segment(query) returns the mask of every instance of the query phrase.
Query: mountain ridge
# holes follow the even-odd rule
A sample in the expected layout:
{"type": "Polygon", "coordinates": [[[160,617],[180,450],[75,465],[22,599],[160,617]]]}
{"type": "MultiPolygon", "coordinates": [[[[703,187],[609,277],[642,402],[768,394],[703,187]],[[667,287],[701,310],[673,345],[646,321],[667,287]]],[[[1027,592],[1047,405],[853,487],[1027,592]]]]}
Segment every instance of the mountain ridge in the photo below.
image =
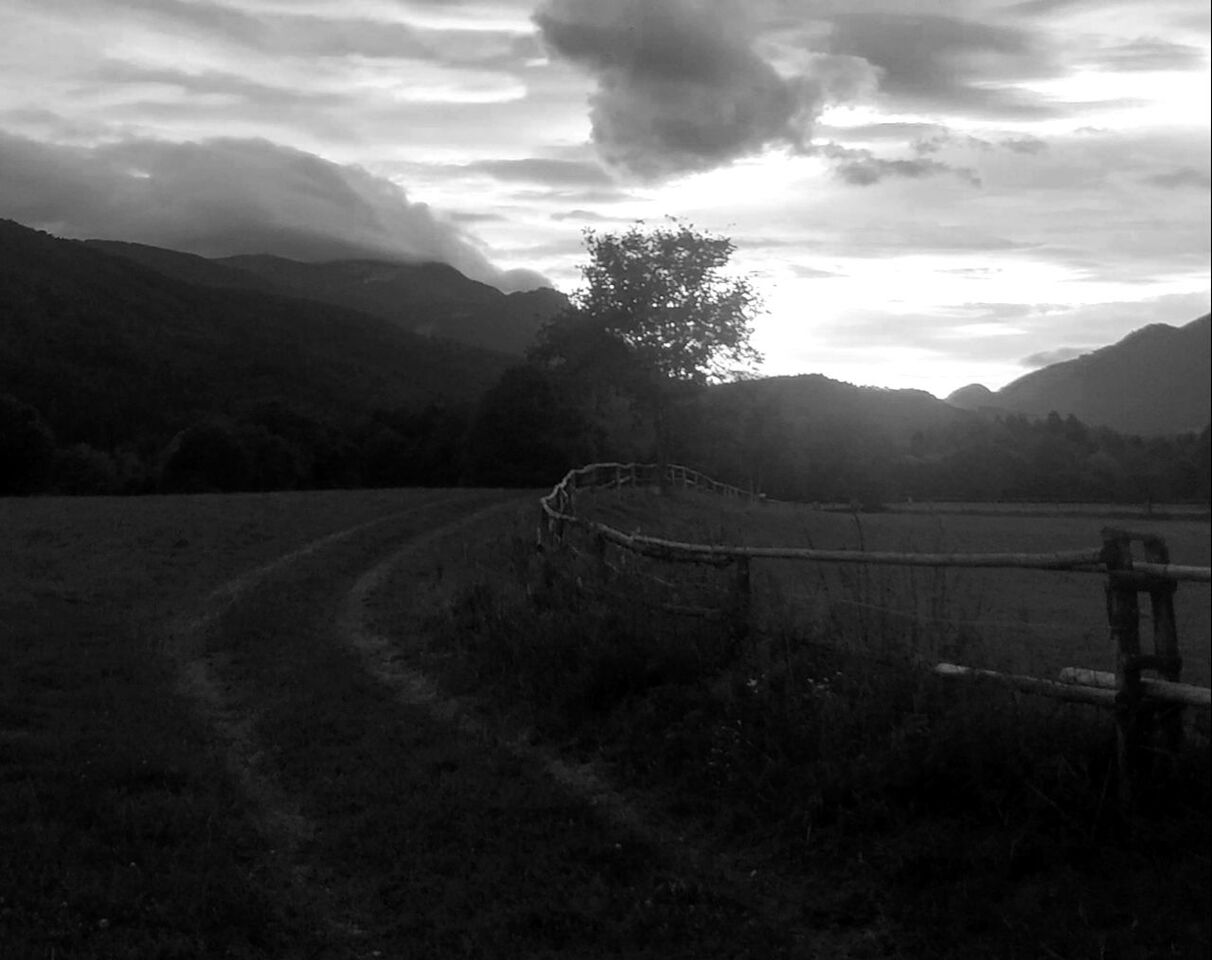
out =
{"type": "Polygon", "coordinates": [[[223,288],[241,288],[323,303],[372,315],[420,336],[443,338],[519,357],[530,347],[540,326],[568,304],[566,296],[550,287],[507,294],[490,285],[469,278],[449,264],[436,261],[405,262],[364,258],[308,262],[270,254],[247,254],[213,259],[141,244],[96,239],[85,242],[92,247],[192,283],[223,288]]]}
{"type": "Polygon", "coordinates": [[[949,395],[945,401],[957,408],[992,413],[1012,413],[1041,417],[1053,412],[1078,419],[1092,426],[1105,426],[1127,434],[1154,436],[1201,431],[1212,418],[1212,315],[1206,314],[1180,327],[1156,322],[1134,330],[1118,341],[1078,357],[1031,371],[995,392],[978,384],[967,385],[949,395]]]}
{"type": "Polygon", "coordinates": [[[125,443],[160,444],[183,427],[216,415],[235,416],[264,402],[280,402],[296,413],[322,421],[355,421],[378,409],[413,407],[440,400],[474,401],[514,360],[504,354],[411,333],[394,323],[361,312],[256,288],[261,281],[199,257],[153,248],[136,249],[139,258],[158,260],[169,272],[162,272],[104,244],[63,239],[0,219],[0,390],[37,409],[64,442],[85,442],[106,450],[125,443]],[[204,281],[182,279],[181,272],[204,275],[204,281]]]}

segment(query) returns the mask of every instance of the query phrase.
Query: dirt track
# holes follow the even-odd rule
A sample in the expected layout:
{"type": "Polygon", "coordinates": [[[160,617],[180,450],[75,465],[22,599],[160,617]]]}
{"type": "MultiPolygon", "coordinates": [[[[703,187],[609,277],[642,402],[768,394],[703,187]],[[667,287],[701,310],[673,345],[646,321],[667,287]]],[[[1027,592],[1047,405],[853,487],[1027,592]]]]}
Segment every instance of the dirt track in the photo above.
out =
{"type": "Polygon", "coordinates": [[[318,539],[227,581],[171,626],[168,648],[180,666],[181,687],[214,731],[273,851],[273,862],[257,868],[273,872],[284,895],[310,916],[330,957],[554,956],[819,956],[755,900],[756,887],[649,819],[592,771],[568,765],[550,753],[490,729],[468,708],[445,699],[431,681],[399,660],[395,639],[377,634],[366,611],[375,591],[408,589],[393,572],[402,559],[436,538],[462,534],[473,543],[479,525],[531,506],[497,492],[443,497],[318,539]]]}

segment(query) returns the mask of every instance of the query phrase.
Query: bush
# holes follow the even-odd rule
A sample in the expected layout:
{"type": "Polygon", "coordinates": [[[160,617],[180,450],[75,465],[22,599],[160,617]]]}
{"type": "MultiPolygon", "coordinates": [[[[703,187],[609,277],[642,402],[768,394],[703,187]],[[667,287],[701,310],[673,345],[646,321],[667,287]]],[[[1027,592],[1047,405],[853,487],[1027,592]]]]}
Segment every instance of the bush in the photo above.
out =
{"type": "Polygon", "coordinates": [[[24,495],[44,490],[50,480],[54,465],[55,445],[53,434],[37,410],[8,394],[0,394],[0,495],[24,495]]]}
{"type": "Polygon", "coordinates": [[[121,485],[116,464],[109,454],[82,443],[57,452],[55,466],[55,488],[57,492],[70,495],[109,495],[118,492],[121,485]]]}
{"type": "Polygon", "coordinates": [[[188,428],[175,436],[166,449],[160,477],[160,487],[163,492],[197,493],[202,492],[230,492],[250,489],[253,482],[253,471],[249,456],[232,427],[222,423],[207,423],[188,428]]]}

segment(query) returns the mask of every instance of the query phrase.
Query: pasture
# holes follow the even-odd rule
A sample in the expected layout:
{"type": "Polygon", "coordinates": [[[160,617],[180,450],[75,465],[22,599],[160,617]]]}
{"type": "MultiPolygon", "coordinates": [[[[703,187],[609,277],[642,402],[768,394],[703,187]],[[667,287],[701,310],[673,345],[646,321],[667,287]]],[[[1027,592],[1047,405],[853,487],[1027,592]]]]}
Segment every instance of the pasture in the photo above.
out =
{"type": "MultiPolygon", "coordinates": [[[[759,629],[801,630],[806,637],[828,633],[833,643],[849,648],[872,643],[972,665],[1052,677],[1066,665],[1113,670],[1115,650],[1108,640],[1103,577],[1097,574],[1005,569],[992,570],[867,567],[785,560],[760,560],[753,563],[753,615],[759,629]]],[[[578,512],[619,529],[688,542],[926,553],[1039,553],[1100,547],[1103,526],[1124,527],[1165,537],[1174,563],[1207,566],[1212,562],[1212,528],[1207,519],[1128,519],[1114,506],[1100,513],[1093,504],[1059,514],[1034,510],[989,512],[990,505],[975,504],[854,514],[791,504],[742,505],[689,493],[655,510],[647,494],[622,495],[601,491],[580,495],[578,512]]],[[[1184,680],[1206,686],[1212,679],[1212,611],[1206,584],[1181,584],[1175,598],[1184,680]]],[[[1142,602],[1142,636],[1148,645],[1148,603],[1142,602]]]]}
{"type": "MultiPolygon", "coordinates": [[[[1079,574],[840,569],[783,562],[754,564],[753,639],[738,651],[728,621],[667,612],[670,595],[693,607],[729,607],[730,571],[534,549],[538,492],[406,490],[179,497],[0,500],[0,950],[5,958],[534,956],[944,958],[1205,956],[1209,946],[1209,791],[1206,741],[1144,796],[1135,820],[1123,822],[1108,798],[1109,722],[1098,710],[1033,701],[999,689],[952,687],[914,672],[915,658],[946,652],[967,663],[1103,666],[1107,660],[1100,577],[1079,574]]],[[[713,542],[929,550],[1045,550],[1098,544],[1098,519],[833,513],[685,495],[667,499],[639,492],[583,496],[582,507],[618,528],[713,542]]],[[[1207,676],[1207,587],[1179,588],[1179,636],[1189,682],[1207,676]]],[[[1157,521],[1177,563],[1208,563],[1207,523],[1157,521]]]]}

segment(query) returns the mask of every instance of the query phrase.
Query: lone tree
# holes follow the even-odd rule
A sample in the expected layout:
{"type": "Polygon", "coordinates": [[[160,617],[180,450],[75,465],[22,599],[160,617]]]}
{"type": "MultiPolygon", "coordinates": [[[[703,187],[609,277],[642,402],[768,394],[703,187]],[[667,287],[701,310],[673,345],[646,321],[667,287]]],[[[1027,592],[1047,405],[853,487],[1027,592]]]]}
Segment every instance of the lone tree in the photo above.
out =
{"type": "Polygon", "coordinates": [[[752,323],[762,304],[749,279],[726,275],[725,270],[735,249],[731,239],[702,232],[673,218],[668,226],[646,230],[639,224],[620,234],[600,234],[588,228],[583,234],[590,261],[581,267],[584,285],[571,296],[571,309],[542,328],[534,358],[562,366],[575,376],[595,376],[630,394],[652,419],[662,479],[669,452],[668,411],[676,392],[682,387],[734,379],[750,372],[762,357],[751,345],[752,323]]]}

